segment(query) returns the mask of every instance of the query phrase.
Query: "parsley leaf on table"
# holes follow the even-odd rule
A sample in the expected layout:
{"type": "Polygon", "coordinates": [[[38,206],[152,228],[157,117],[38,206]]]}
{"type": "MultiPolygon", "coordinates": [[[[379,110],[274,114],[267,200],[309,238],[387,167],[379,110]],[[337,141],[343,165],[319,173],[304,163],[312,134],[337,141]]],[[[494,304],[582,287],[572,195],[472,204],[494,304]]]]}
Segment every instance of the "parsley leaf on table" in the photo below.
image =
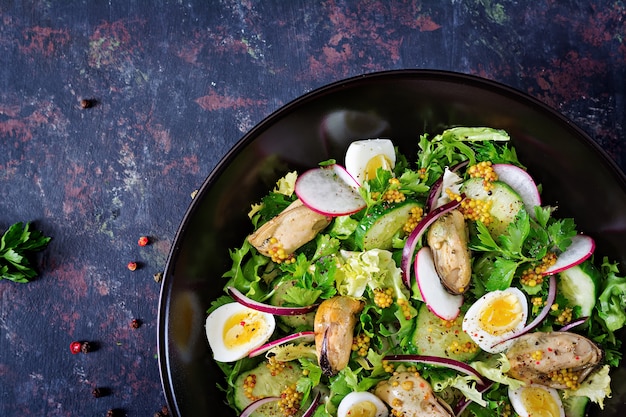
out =
{"type": "Polygon", "coordinates": [[[39,231],[30,229],[30,223],[23,224],[21,221],[12,225],[8,228],[0,239],[0,279],[7,279],[16,282],[25,283],[37,276],[37,272],[31,265],[28,258],[30,253],[42,250],[46,247],[51,238],[45,236],[39,231]]]}

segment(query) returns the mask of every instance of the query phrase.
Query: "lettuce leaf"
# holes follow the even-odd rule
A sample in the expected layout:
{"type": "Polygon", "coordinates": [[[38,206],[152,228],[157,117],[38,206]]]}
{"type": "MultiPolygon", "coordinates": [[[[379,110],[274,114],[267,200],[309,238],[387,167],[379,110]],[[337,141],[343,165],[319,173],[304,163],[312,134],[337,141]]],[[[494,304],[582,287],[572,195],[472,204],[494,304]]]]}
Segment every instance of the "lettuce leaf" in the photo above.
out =
{"type": "Polygon", "coordinates": [[[343,264],[339,271],[335,274],[335,278],[338,292],[342,295],[346,295],[358,298],[362,297],[368,285],[371,289],[388,288],[393,288],[395,299],[408,299],[408,292],[402,280],[401,270],[397,267],[390,251],[378,249],[372,249],[364,252],[354,252],[342,251],[341,254],[344,260],[343,264]]]}
{"type": "Polygon", "coordinates": [[[516,389],[522,386],[526,386],[524,382],[508,376],[506,374],[510,369],[510,364],[506,356],[504,353],[490,357],[483,361],[476,361],[469,364],[478,371],[483,376],[492,381],[507,385],[512,389],[516,389]]]}
{"type": "Polygon", "coordinates": [[[610,263],[606,257],[603,259],[602,272],[607,277],[599,297],[598,315],[604,322],[608,331],[613,332],[623,327],[626,323],[626,277],[622,277],[616,276],[619,272],[617,263],[610,263]]]}
{"type": "Polygon", "coordinates": [[[571,396],[583,396],[587,397],[592,401],[598,404],[602,410],[604,407],[604,399],[611,396],[611,390],[610,385],[611,379],[609,375],[610,366],[605,364],[602,368],[588,376],[580,385],[578,389],[574,390],[563,390],[564,398],[568,398],[571,396]]]}

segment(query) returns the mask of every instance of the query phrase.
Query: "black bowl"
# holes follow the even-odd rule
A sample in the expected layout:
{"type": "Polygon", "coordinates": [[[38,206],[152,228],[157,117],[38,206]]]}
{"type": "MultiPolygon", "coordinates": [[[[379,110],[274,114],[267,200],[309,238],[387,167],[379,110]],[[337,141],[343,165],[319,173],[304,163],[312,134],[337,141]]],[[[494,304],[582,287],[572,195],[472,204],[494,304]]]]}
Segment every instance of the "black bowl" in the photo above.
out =
{"type": "MultiPolygon", "coordinates": [[[[224,402],[224,394],[215,385],[224,381],[221,372],[212,360],[204,329],[205,312],[211,301],[221,294],[225,281],[220,276],[231,267],[228,248],[239,247],[251,229],[247,216],[250,205],[272,188],[276,180],[290,170],[314,167],[318,162],[331,158],[341,161],[348,143],[353,140],[379,136],[390,137],[406,155],[415,155],[419,133],[427,132],[433,135],[448,127],[460,125],[497,127],[508,131],[521,159],[528,167],[529,171],[544,187],[543,203],[559,206],[559,216],[575,217],[579,229],[597,240],[597,253],[608,256],[626,266],[626,178],[614,162],[582,131],[561,115],[533,98],[500,84],[472,76],[447,72],[424,70],[402,70],[365,75],[323,87],[288,104],[267,118],[243,137],[223,159],[205,181],[185,216],[176,236],[164,274],[159,311],[158,348],[163,387],[172,415],[182,417],[235,414],[224,402]]],[[[625,404],[626,385],[614,376],[614,395],[602,412],[602,416],[615,416],[625,404]]],[[[615,372],[625,374],[625,368],[615,372]]]]}

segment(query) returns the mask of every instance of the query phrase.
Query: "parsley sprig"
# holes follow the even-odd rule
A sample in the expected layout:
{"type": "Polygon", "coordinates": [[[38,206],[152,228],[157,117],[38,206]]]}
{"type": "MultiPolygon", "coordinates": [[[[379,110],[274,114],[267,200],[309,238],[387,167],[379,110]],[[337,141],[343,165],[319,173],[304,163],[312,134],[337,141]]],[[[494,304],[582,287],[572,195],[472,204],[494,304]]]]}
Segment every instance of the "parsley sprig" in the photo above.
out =
{"type": "Polygon", "coordinates": [[[502,290],[510,286],[520,267],[537,263],[550,251],[562,252],[571,244],[572,238],[576,233],[576,226],[573,219],[557,219],[551,216],[554,209],[550,207],[536,207],[534,220],[523,208],[515,219],[507,228],[505,233],[494,238],[484,224],[480,222],[476,223],[477,232],[471,244],[473,251],[488,252],[494,267],[483,277],[485,289],[489,291],[502,290]]]}
{"type": "Polygon", "coordinates": [[[29,256],[34,252],[43,250],[52,238],[44,236],[40,231],[30,229],[30,223],[23,224],[21,221],[12,225],[8,228],[0,239],[0,279],[7,279],[15,282],[26,283],[37,276],[37,272],[30,263],[29,256]]]}

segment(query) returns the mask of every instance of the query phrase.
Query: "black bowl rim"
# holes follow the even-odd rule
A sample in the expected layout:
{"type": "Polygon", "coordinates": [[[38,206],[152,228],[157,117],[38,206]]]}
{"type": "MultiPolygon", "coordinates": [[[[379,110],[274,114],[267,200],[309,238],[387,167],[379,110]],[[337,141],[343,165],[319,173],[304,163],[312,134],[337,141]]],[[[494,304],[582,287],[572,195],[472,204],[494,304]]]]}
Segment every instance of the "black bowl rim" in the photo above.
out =
{"type": "Polygon", "coordinates": [[[445,70],[429,69],[398,69],[368,73],[339,80],[314,89],[285,104],[266,117],[240,138],[216,165],[203,182],[183,217],[172,242],[163,274],[159,299],[157,322],[157,351],[162,389],[169,409],[173,411],[176,403],[166,351],[165,328],[165,314],[171,286],[171,274],[180,238],[183,234],[189,221],[202,197],[224,170],[246,145],[280,118],[322,95],[344,88],[353,87],[360,83],[376,81],[377,79],[410,78],[460,82],[479,86],[505,96],[513,97],[516,101],[520,101],[555,119],[560,123],[572,130],[574,135],[578,136],[595,150],[598,155],[612,171],[615,178],[620,181],[622,189],[626,190],[626,175],[606,151],[583,130],[567,117],[555,109],[523,91],[496,81],[475,75],[445,70]]]}

